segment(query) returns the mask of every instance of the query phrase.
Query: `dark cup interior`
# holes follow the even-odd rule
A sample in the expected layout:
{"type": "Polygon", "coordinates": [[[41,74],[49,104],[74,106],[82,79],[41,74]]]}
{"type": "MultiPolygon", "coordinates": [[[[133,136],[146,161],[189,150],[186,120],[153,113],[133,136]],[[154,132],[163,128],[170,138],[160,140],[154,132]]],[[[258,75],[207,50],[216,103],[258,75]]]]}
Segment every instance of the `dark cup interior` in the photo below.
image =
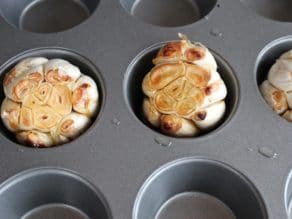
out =
{"type": "Polygon", "coordinates": [[[292,16],[291,12],[292,8],[292,2],[289,0],[240,0],[242,3],[259,15],[274,20],[286,22],[291,22],[292,20],[292,16]]]}
{"type": "Polygon", "coordinates": [[[93,13],[97,6],[100,0],[0,0],[0,8],[3,16],[9,23],[18,28],[32,32],[44,33],[57,32],[71,28],[79,24],[85,20],[93,13]]]}
{"type": "MultiPolygon", "coordinates": [[[[0,67],[0,84],[2,85],[6,73],[10,71],[18,62],[26,58],[33,57],[45,57],[49,59],[53,59],[58,58],[64,59],[68,61],[74,65],[80,68],[81,73],[90,76],[95,82],[98,88],[99,96],[99,102],[98,104],[99,108],[96,113],[91,119],[93,124],[97,119],[103,106],[104,100],[105,91],[103,81],[99,71],[91,61],[79,54],[70,50],[65,49],[61,48],[38,48],[36,49],[29,50],[19,54],[9,60],[0,67]]],[[[17,143],[14,133],[10,132],[4,125],[1,119],[0,126],[0,132],[6,137],[10,140],[17,143]]],[[[3,88],[0,91],[0,104],[4,100],[5,96],[3,88]]]]}
{"type": "MultiPolygon", "coordinates": [[[[177,202],[172,206],[178,208],[180,218],[194,218],[194,215],[205,215],[197,218],[209,219],[220,218],[230,218],[244,219],[248,218],[267,219],[267,213],[263,201],[258,192],[248,179],[240,173],[232,168],[220,162],[205,159],[193,158],[185,158],[166,165],[155,172],[148,178],[140,190],[136,199],[133,215],[133,219],[166,219],[161,212],[165,211],[165,207],[169,206],[169,202],[177,202]],[[191,195],[192,199],[188,198],[188,200],[186,195],[191,195]],[[203,211],[209,211],[208,215],[203,211]],[[194,212],[193,209],[199,209],[194,212]],[[183,199],[179,199],[180,195],[183,199]]],[[[167,208],[168,211],[174,210],[171,208],[167,208]]],[[[175,219],[170,214],[170,219],[175,219]]]]}
{"type": "Polygon", "coordinates": [[[215,6],[218,0],[207,0],[209,1],[201,0],[145,0],[119,0],[127,12],[133,16],[145,22],[160,26],[164,26],[168,27],[179,26],[190,24],[195,22],[206,16],[215,6]]]}
{"type": "Polygon", "coordinates": [[[109,208],[102,194],[92,185],[86,180],[76,174],[66,170],[51,168],[40,168],[36,169],[30,170],[21,173],[9,179],[0,186],[0,204],[1,218],[18,219],[33,219],[40,218],[49,219],[53,218],[72,219],[87,219],[92,218],[107,219],[111,219],[109,208]]]}
{"type": "MultiPolygon", "coordinates": [[[[152,60],[156,55],[158,51],[165,43],[160,43],[143,51],[136,57],[134,59],[129,66],[125,75],[124,86],[125,99],[130,109],[140,121],[150,128],[155,131],[160,132],[160,130],[154,128],[144,117],[142,111],[142,103],[145,96],[144,96],[141,85],[144,77],[154,66],[152,60]]],[[[212,53],[216,60],[218,67],[218,71],[225,83],[227,88],[226,107],[226,112],[219,125],[211,130],[201,134],[204,135],[211,132],[229,121],[236,110],[238,104],[239,94],[239,86],[233,70],[229,65],[220,55],[215,52],[211,50],[212,53]]]]}

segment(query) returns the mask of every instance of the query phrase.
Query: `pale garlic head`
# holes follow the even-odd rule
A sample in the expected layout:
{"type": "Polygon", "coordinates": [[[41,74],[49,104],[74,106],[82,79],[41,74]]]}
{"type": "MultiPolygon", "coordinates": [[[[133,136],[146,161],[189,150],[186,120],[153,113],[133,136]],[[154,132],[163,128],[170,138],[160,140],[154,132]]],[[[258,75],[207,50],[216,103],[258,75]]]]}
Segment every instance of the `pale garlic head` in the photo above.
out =
{"type": "Polygon", "coordinates": [[[32,57],[21,61],[5,75],[3,82],[4,91],[6,98],[2,101],[1,114],[2,121],[8,130],[16,134],[16,139],[22,144],[38,147],[49,147],[65,143],[78,137],[90,124],[98,109],[99,98],[97,85],[93,79],[81,73],[78,67],[63,59],[53,59],[49,60],[42,57],[32,57]]]}
{"type": "Polygon", "coordinates": [[[179,41],[166,43],[159,51],[157,55],[153,60],[154,66],[144,78],[142,84],[142,89],[145,95],[143,106],[143,113],[146,118],[154,127],[158,128],[165,133],[174,136],[194,136],[198,135],[203,131],[210,130],[218,124],[224,115],[225,111],[225,98],[227,94],[227,89],[223,80],[217,71],[217,64],[212,54],[206,47],[199,43],[193,43],[188,40],[186,36],[180,34],[181,40],[179,41]]]}
{"type": "Polygon", "coordinates": [[[260,90],[264,98],[267,103],[276,113],[280,115],[288,121],[292,122],[292,63],[292,50],[289,50],[280,56],[269,70],[267,80],[263,81],[260,86],[260,90]]]}

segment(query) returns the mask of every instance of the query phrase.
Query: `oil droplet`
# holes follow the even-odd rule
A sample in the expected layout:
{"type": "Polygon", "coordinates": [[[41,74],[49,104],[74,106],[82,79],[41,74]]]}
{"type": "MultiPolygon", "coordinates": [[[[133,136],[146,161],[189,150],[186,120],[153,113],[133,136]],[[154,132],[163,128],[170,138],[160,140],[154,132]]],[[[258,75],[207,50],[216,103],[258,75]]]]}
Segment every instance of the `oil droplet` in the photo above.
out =
{"type": "Polygon", "coordinates": [[[258,150],[259,153],[264,156],[268,158],[274,159],[277,158],[278,154],[272,149],[268,147],[260,147],[258,150]]]}
{"type": "Polygon", "coordinates": [[[18,148],[17,151],[23,153],[24,151],[24,149],[20,148],[18,148]]]}
{"type": "Polygon", "coordinates": [[[173,144],[172,143],[169,139],[159,136],[156,136],[154,139],[155,142],[159,145],[165,147],[169,147],[173,144]]]}
{"type": "Polygon", "coordinates": [[[116,126],[118,126],[122,123],[121,122],[119,119],[115,118],[113,119],[112,119],[111,123],[116,126]]]}
{"type": "Polygon", "coordinates": [[[255,150],[253,148],[249,147],[246,149],[250,152],[253,152],[255,150]]]}
{"type": "Polygon", "coordinates": [[[215,37],[222,37],[223,35],[223,33],[219,30],[215,28],[213,28],[212,30],[211,28],[210,34],[215,37]]]}

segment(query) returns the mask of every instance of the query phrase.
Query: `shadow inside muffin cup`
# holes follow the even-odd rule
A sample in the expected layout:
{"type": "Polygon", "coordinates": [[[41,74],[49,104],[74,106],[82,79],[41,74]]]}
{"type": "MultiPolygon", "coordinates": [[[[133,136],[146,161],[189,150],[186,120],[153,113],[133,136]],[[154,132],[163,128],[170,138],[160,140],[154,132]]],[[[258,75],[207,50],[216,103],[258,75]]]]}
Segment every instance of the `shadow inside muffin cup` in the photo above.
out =
{"type": "Polygon", "coordinates": [[[97,6],[100,0],[24,0],[0,0],[0,7],[1,13],[4,19],[6,19],[9,23],[15,27],[32,32],[43,33],[59,32],[64,30],[69,29],[79,24],[85,20],[93,13],[97,6]]]}
{"type": "Polygon", "coordinates": [[[0,185],[0,206],[1,218],[22,219],[58,218],[67,219],[87,219],[91,218],[108,219],[112,219],[111,214],[107,203],[101,192],[87,181],[75,173],[70,171],[56,168],[38,168],[22,172],[12,177],[0,185]]]}
{"type": "MultiPolygon", "coordinates": [[[[124,93],[126,102],[131,112],[145,125],[151,129],[162,134],[167,135],[161,132],[161,130],[152,126],[147,120],[143,114],[142,109],[142,104],[145,97],[142,90],[142,81],[145,76],[154,66],[152,62],[161,47],[163,47],[167,42],[163,42],[154,45],[144,50],[135,57],[128,67],[124,79],[124,93]]],[[[196,138],[203,136],[210,133],[226,124],[232,117],[237,109],[239,97],[239,87],[237,79],[233,70],[229,65],[226,60],[214,51],[209,49],[216,61],[218,66],[218,71],[224,82],[227,88],[227,95],[225,99],[226,107],[226,111],[223,117],[217,126],[216,126],[210,130],[203,132],[198,136],[196,138]]]]}
{"type": "Polygon", "coordinates": [[[216,218],[233,219],[244,219],[248,218],[267,219],[267,213],[262,198],[254,186],[247,178],[237,171],[230,167],[220,162],[202,158],[184,158],[165,165],[153,173],[145,182],[139,192],[136,199],[133,210],[133,219],[166,219],[189,218],[212,219],[216,218]]]}
{"type": "MultiPolygon", "coordinates": [[[[0,82],[1,86],[0,93],[0,107],[2,102],[5,98],[3,87],[3,81],[6,73],[10,71],[14,66],[22,60],[26,58],[35,57],[44,57],[50,59],[55,59],[57,58],[66,60],[72,64],[78,67],[83,74],[91,77],[95,82],[97,86],[99,97],[98,101],[97,110],[91,118],[91,122],[81,135],[82,135],[97,121],[102,110],[104,104],[104,100],[105,90],[102,77],[97,67],[89,60],[83,56],[71,50],[63,48],[53,47],[44,47],[42,48],[38,48],[25,51],[13,57],[3,64],[0,68],[0,82]]],[[[4,125],[2,119],[0,119],[0,132],[7,138],[11,141],[15,143],[20,144],[17,140],[14,133],[8,130],[4,125]]],[[[71,143],[80,136],[66,143],[65,144],[71,143]]],[[[63,144],[59,144],[54,146],[59,146],[63,144]]],[[[22,146],[27,146],[26,144],[22,146]]]]}
{"type": "Polygon", "coordinates": [[[189,24],[194,23],[205,17],[215,6],[218,0],[166,0],[168,1],[162,0],[120,0],[120,2],[124,8],[128,13],[134,17],[139,19],[147,23],[153,24],[159,26],[169,27],[173,27],[185,25],[189,24]]]}
{"type": "Polygon", "coordinates": [[[292,1],[288,0],[240,0],[241,3],[252,10],[259,15],[270,19],[273,20],[285,22],[291,22],[292,20],[292,16],[291,12],[292,8],[292,1]]]}

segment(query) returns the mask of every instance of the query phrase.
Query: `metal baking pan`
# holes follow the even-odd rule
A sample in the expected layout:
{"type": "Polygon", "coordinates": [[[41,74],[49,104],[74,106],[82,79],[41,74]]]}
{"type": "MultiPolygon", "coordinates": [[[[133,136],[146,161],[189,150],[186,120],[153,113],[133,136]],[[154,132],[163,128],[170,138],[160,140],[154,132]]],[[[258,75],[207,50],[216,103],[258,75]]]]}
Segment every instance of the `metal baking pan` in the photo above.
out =
{"type": "MultiPolygon", "coordinates": [[[[101,96],[100,102],[101,108],[91,127],[81,136],[72,142],[56,147],[44,149],[25,147],[17,143],[1,123],[0,130],[0,182],[0,218],[11,219],[57,218],[96,219],[150,219],[193,218],[208,219],[212,218],[263,219],[286,219],[292,217],[292,181],[291,176],[292,161],[291,124],[274,113],[261,96],[258,86],[265,78],[269,69],[280,54],[292,48],[291,24],[292,18],[291,14],[292,4],[287,0],[276,1],[268,0],[168,0],[35,0],[2,0],[0,4],[0,49],[0,79],[2,84],[4,75],[16,62],[25,57],[40,55],[50,58],[64,58],[81,68],[83,72],[93,77],[98,85],[101,96]],[[152,66],[151,60],[164,42],[177,40],[177,32],[185,33],[192,41],[201,42],[208,47],[215,57],[228,90],[226,114],[222,123],[214,130],[201,136],[192,138],[177,138],[167,136],[150,127],[141,116],[140,110],[142,95],[140,84],[143,77],[152,66]]],[[[1,87],[0,98],[4,97],[1,87]]]]}

